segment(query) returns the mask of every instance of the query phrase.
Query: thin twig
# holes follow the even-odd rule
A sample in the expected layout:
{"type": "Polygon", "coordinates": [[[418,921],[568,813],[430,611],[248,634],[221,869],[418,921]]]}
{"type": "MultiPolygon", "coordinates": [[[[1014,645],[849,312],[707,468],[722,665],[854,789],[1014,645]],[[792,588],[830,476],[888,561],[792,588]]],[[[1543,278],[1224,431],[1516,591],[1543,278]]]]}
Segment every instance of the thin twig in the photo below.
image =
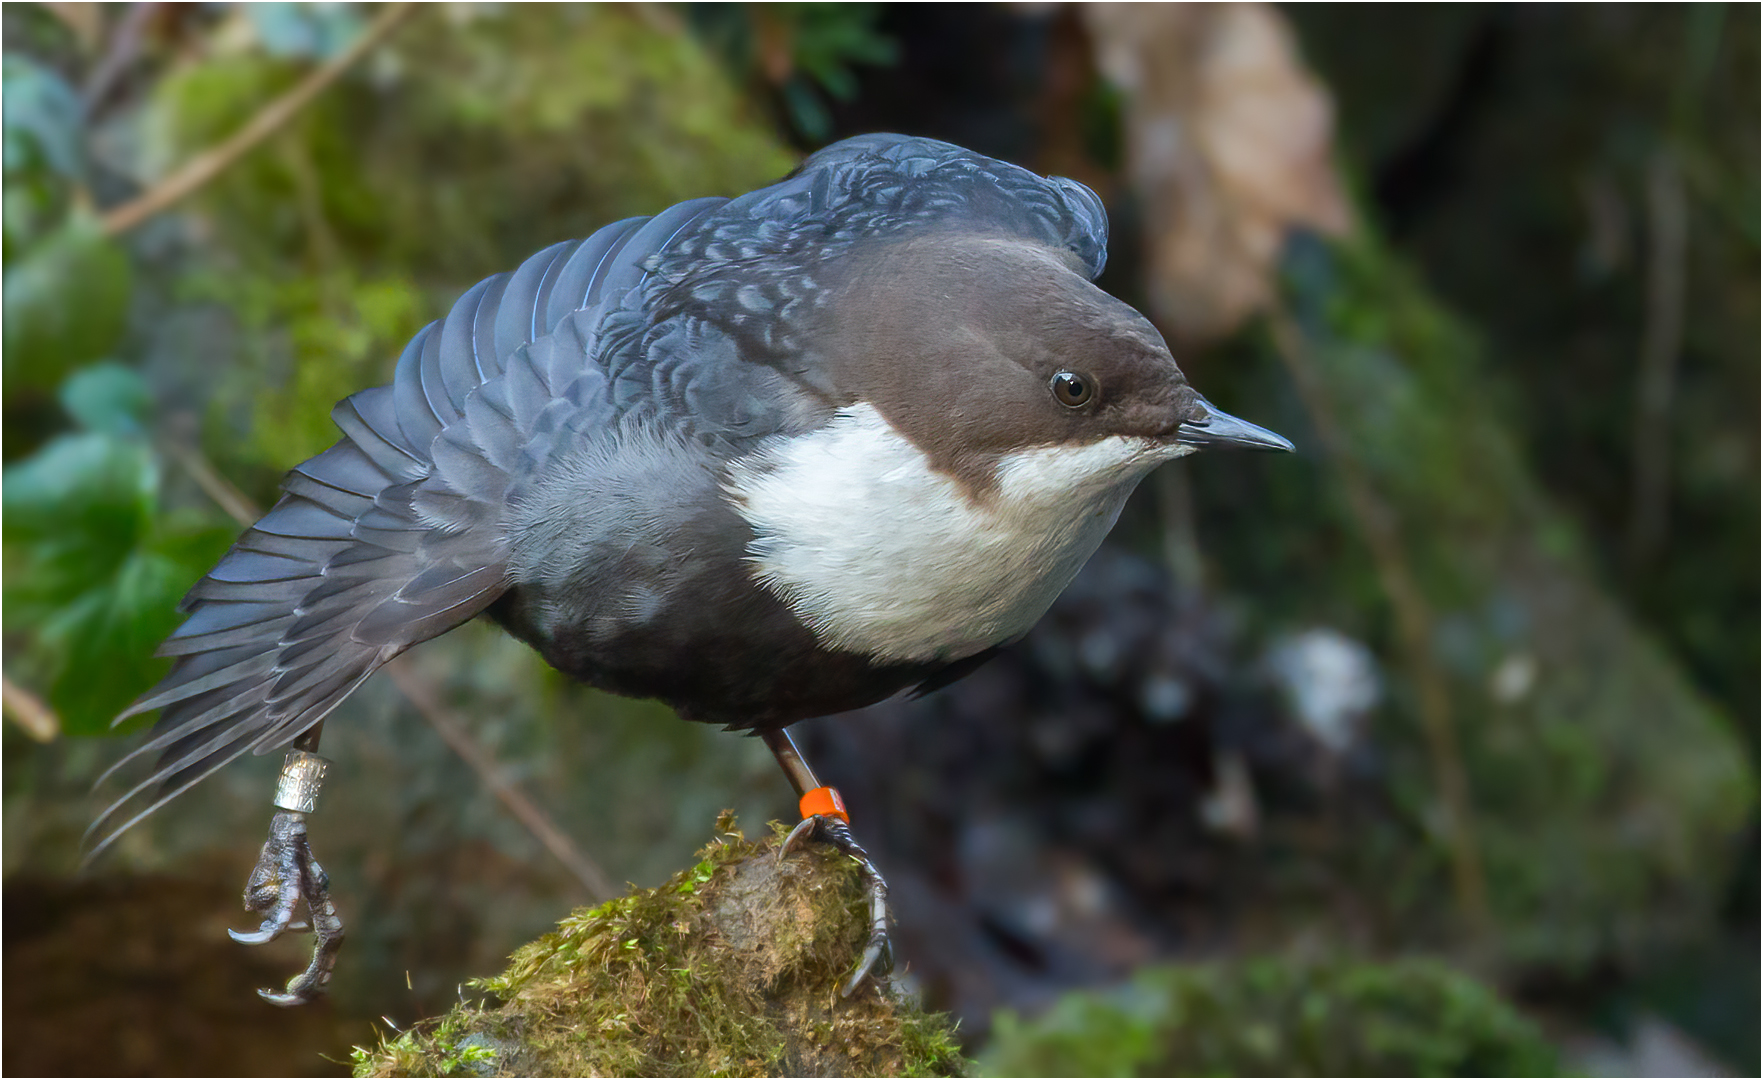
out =
{"type": "MultiPolygon", "coordinates": [[[[609,899],[619,893],[596,861],[579,849],[546,813],[504,777],[501,767],[469,735],[463,723],[441,705],[428,684],[401,661],[395,661],[384,668],[406,699],[503,804],[575,877],[594,901],[609,899]]],[[[202,489],[242,526],[251,526],[261,515],[261,510],[224,477],[195,448],[181,447],[172,451],[202,489]]],[[[12,705],[12,683],[7,682],[7,705],[12,705]]]]}
{"type": "Polygon", "coordinates": [[[1647,179],[1648,235],[1647,300],[1637,387],[1633,436],[1633,492],[1626,553],[1631,570],[1639,568],[1658,552],[1666,536],[1669,500],[1672,412],[1677,366],[1683,335],[1686,276],[1687,214],[1682,176],[1671,148],[1661,148],[1650,164],[1647,179]]]}
{"type": "Polygon", "coordinates": [[[412,3],[389,4],[347,50],[307,75],[299,84],[261,109],[253,118],[228,139],[191,159],[181,168],[138,197],[105,213],[100,222],[105,233],[112,236],[125,232],[199,189],[293,118],[306,105],[381,42],[419,5],[412,3]]]}
{"type": "Polygon", "coordinates": [[[132,4],[113,29],[105,55],[89,74],[81,91],[88,121],[100,108],[107,97],[139,55],[146,29],[160,4],[152,2],[132,4]]]}
{"type": "Polygon", "coordinates": [[[201,489],[225,512],[242,526],[249,527],[263,514],[245,494],[216,470],[200,452],[186,444],[168,440],[163,445],[164,450],[181,464],[201,489]]]}
{"type": "Polygon", "coordinates": [[[1158,469],[1152,476],[1156,505],[1161,519],[1164,561],[1182,595],[1202,593],[1205,583],[1205,564],[1201,552],[1194,515],[1192,485],[1184,464],[1180,466],[1158,469]]]}
{"type": "Polygon", "coordinates": [[[552,854],[570,870],[595,901],[611,899],[618,891],[598,864],[578,849],[562,831],[522,792],[504,778],[498,765],[467,733],[464,725],[438,701],[431,688],[400,659],[389,664],[384,668],[395,684],[451,748],[479,775],[480,779],[552,854]]]}
{"type": "Polygon", "coordinates": [[[61,727],[59,718],[52,708],[38,695],[16,684],[8,677],[0,676],[0,695],[3,699],[5,713],[12,718],[27,735],[39,742],[46,743],[54,741],[60,735],[61,727]]]}
{"type": "Polygon", "coordinates": [[[1395,517],[1343,437],[1339,421],[1303,335],[1288,311],[1276,301],[1268,307],[1269,322],[1278,352],[1310,413],[1322,445],[1341,476],[1349,507],[1372,554],[1381,584],[1394,612],[1402,651],[1418,696],[1418,709],[1443,812],[1442,830],[1450,855],[1455,895],[1469,931],[1481,936],[1491,926],[1485,878],[1474,830],[1469,787],[1461,757],[1444,679],[1434,660],[1431,648],[1433,618],[1430,608],[1413,575],[1395,517]]]}

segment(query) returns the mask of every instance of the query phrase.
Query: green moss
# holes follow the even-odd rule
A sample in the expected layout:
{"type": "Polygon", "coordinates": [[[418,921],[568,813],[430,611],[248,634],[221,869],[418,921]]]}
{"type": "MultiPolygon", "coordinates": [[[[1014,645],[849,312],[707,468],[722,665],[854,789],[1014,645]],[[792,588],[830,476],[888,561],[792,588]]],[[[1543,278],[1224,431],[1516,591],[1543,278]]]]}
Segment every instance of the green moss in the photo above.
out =
{"type": "Polygon", "coordinates": [[[179,299],[197,302],[218,301],[236,313],[242,331],[240,366],[219,376],[228,385],[215,396],[218,430],[248,402],[246,437],[229,442],[231,453],[273,470],[317,453],[337,440],[338,432],[329,415],[331,405],[358,390],[387,381],[388,357],[395,357],[414,330],[441,308],[411,280],[402,276],[366,277],[347,266],[328,273],[261,276],[206,272],[190,274],[181,284],[179,299]]]}
{"type": "MultiPolygon", "coordinates": [[[[374,273],[407,268],[455,292],[485,274],[503,270],[540,248],[628,215],[654,213],[675,201],[710,194],[734,194],[778,179],[796,159],[710,57],[662,11],[638,12],[608,6],[515,6],[423,12],[402,27],[372,64],[362,66],[302,111],[287,128],[203,189],[190,206],[205,213],[222,247],[237,253],[254,275],[274,274],[294,258],[329,269],[353,261],[374,273]]],[[[302,72],[300,65],[247,52],[199,56],[168,75],[156,89],[144,123],[150,158],[168,166],[230,134],[302,72]]]]}
{"type": "Polygon", "coordinates": [[[1028,1022],[1008,1012],[999,1015],[993,1042],[978,1064],[983,1075],[1091,1075],[1095,1076],[1382,1075],[1448,1076],[1558,1075],[1557,1054],[1535,1027],[1486,987],[1438,962],[1409,959],[1383,965],[1346,960],[1318,964],[1260,960],[1238,966],[1216,965],[1148,969],[1119,990],[1067,994],[1044,1017],[1028,1022]]]}
{"type": "MultiPolygon", "coordinates": [[[[179,273],[170,290],[180,304],[217,304],[231,312],[237,338],[218,342],[202,378],[210,411],[206,451],[257,499],[272,499],[270,484],[289,463],[323,450],[338,437],[327,415],[332,404],[353,391],[385,382],[404,343],[475,280],[508,269],[549,244],[692,197],[741,192],[778,179],[797,160],[715,63],[659,9],[643,13],[606,6],[517,6],[425,11],[409,20],[371,61],[353,70],[263,145],[246,154],[180,208],[204,239],[204,256],[179,273]],[[238,478],[238,463],[257,467],[258,477],[238,478]]],[[[163,171],[230,135],[306,71],[307,64],[264,55],[241,26],[235,48],[190,55],[157,83],[141,120],[145,171],[163,171]]],[[[8,345],[13,305],[8,277],[8,345]]]]}
{"type": "MultiPolygon", "coordinates": [[[[1337,245],[1294,242],[1285,261],[1286,311],[1339,442],[1326,457],[1292,388],[1265,373],[1260,386],[1210,389],[1221,400],[1286,402],[1257,419],[1293,436],[1309,456],[1249,474],[1223,459],[1193,473],[1202,520],[1219,520],[1228,509],[1282,524],[1218,549],[1230,577],[1250,584],[1275,623],[1335,625],[1369,643],[1383,658],[1389,698],[1372,723],[1387,803],[1330,837],[1327,863],[1364,898],[1371,940],[1456,952],[1505,971],[1586,975],[1604,963],[1638,964],[1707,934],[1733,865],[1733,838],[1756,811],[1756,781],[1729,726],[1677,664],[1608,592],[1593,554],[1596,546],[1549,499],[1514,432],[1514,390],[1493,368],[1473,328],[1455,317],[1371,229],[1337,245]],[[1439,826],[1444,785],[1423,731],[1414,659],[1399,638],[1383,575],[1396,568],[1374,557],[1348,493],[1357,484],[1372,492],[1426,610],[1426,647],[1449,706],[1454,752],[1465,777],[1474,851],[1485,877],[1489,919],[1482,935],[1453,884],[1451,845],[1439,826]]],[[[1299,884],[1280,899],[1290,934],[1308,933],[1327,898],[1299,884]]],[[[1283,370],[1272,340],[1249,370],[1283,370]]]]}
{"type": "Polygon", "coordinates": [[[765,841],[747,840],[726,814],[700,862],[660,885],[574,912],[552,932],[517,950],[505,972],[471,985],[498,998],[499,1004],[462,1004],[447,1015],[355,1053],[357,1076],[536,1074],[552,1075],[948,1075],[963,1066],[948,1019],[870,989],[840,1000],[836,990],[855,962],[865,936],[863,896],[851,861],[816,849],[777,859],[778,829],[765,841]]]}

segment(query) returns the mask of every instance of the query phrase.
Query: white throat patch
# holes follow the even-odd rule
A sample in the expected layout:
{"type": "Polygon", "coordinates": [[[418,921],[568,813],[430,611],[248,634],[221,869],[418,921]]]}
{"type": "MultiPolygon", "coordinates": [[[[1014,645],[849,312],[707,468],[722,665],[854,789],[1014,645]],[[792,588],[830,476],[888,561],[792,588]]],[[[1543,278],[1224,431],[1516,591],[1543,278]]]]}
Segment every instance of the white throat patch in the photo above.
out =
{"type": "Polygon", "coordinates": [[[857,403],[809,435],[780,441],[732,464],[726,486],[736,508],[756,532],[747,557],[756,580],[783,600],[824,645],[894,662],[953,661],[1022,635],[1042,615],[1098,546],[1136,483],[1157,464],[1191,452],[1192,448],[1117,436],[1086,445],[1035,448],[1006,455],[1000,466],[997,491],[975,501],[955,479],[932,469],[926,456],[867,403],[857,403]]]}

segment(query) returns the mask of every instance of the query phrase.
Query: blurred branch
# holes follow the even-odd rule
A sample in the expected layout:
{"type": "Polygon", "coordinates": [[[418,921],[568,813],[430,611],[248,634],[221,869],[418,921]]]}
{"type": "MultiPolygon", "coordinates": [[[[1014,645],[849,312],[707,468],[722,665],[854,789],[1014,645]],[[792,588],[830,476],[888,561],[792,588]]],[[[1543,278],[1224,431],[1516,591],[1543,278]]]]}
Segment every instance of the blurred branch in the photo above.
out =
{"type": "MultiPolygon", "coordinates": [[[[328,293],[333,295],[339,291],[333,283],[334,279],[329,272],[341,263],[341,247],[325,216],[321,194],[321,182],[307,145],[286,139],[278,149],[294,186],[295,202],[306,236],[310,242],[311,256],[315,265],[325,272],[322,280],[326,283],[328,293]]],[[[349,298],[340,297],[346,304],[349,298]]]]}
{"type": "Polygon", "coordinates": [[[82,91],[82,97],[88,119],[94,114],[139,54],[146,29],[160,5],[152,2],[133,3],[118,22],[110,37],[105,54],[88,75],[82,91]]]}
{"type": "Polygon", "coordinates": [[[102,34],[104,16],[103,5],[90,3],[68,2],[57,2],[51,0],[40,5],[58,19],[74,34],[81,48],[88,52],[94,51],[102,34]]]}
{"type": "Polygon", "coordinates": [[[409,2],[389,4],[348,49],[314,71],[293,88],[264,107],[233,136],[197,156],[142,195],[103,214],[101,223],[105,234],[113,236],[128,231],[202,187],[292,119],[295,115],[382,41],[419,6],[409,2]]]}
{"type": "Polygon", "coordinates": [[[17,685],[8,677],[0,676],[0,692],[3,696],[4,710],[26,734],[36,741],[44,743],[52,742],[59,736],[61,728],[60,720],[51,707],[39,696],[17,685]]]}
{"type": "Polygon", "coordinates": [[[1725,20],[1725,5],[1691,5],[1685,18],[1685,55],[1671,96],[1670,137],[1654,150],[1646,175],[1647,233],[1647,288],[1633,427],[1633,490],[1625,553],[1629,570],[1635,572],[1654,559],[1665,544],[1669,520],[1672,418],[1678,362],[1683,348],[1689,230],[1684,170],[1694,154],[1705,91],[1716,64],[1725,20]]]}
{"type": "Polygon", "coordinates": [[[1383,589],[1394,611],[1401,648],[1417,693],[1419,713],[1443,813],[1442,832],[1449,851],[1457,904],[1470,932],[1480,937],[1490,926],[1485,877],[1474,833],[1470,795],[1443,676],[1434,661],[1431,647],[1433,619],[1428,604],[1412,573],[1393,511],[1377,494],[1374,484],[1348,447],[1333,407],[1300,328],[1283,305],[1275,301],[1267,310],[1276,349],[1293,379],[1325,450],[1341,477],[1351,512],[1371,551],[1383,589]]]}
{"type": "Polygon", "coordinates": [[[634,14],[638,21],[658,34],[665,36],[675,36],[686,32],[685,24],[676,11],[669,5],[641,0],[632,3],[611,5],[624,14],[634,14]]]}
{"type": "Polygon", "coordinates": [[[1640,567],[1659,551],[1665,538],[1669,499],[1672,414],[1678,356],[1682,347],[1686,275],[1687,218],[1683,178],[1673,149],[1662,146],[1650,163],[1647,176],[1648,235],[1647,298],[1636,398],[1633,437],[1633,491],[1626,553],[1631,571],[1640,567]]]}
{"type": "Polygon", "coordinates": [[[619,892],[598,864],[577,848],[549,817],[517,788],[502,777],[500,767],[470,736],[461,722],[438,701],[429,685],[399,659],[384,668],[398,688],[448,744],[479,776],[481,780],[534,835],[582,884],[595,902],[613,898],[619,892]]]}
{"type": "Polygon", "coordinates": [[[1205,568],[1198,539],[1193,503],[1192,486],[1185,467],[1158,469],[1152,476],[1157,508],[1162,527],[1163,558],[1180,591],[1185,594],[1200,591],[1204,585],[1205,568]]]}
{"type": "Polygon", "coordinates": [[[261,511],[234,485],[216,471],[203,455],[188,445],[167,440],[163,449],[181,464],[202,490],[227,514],[243,526],[251,526],[261,515],[261,511]]]}
{"type": "MultiPolygon", "coordinates": [[[[597,862],[580,850],[543,810],[503,776],[500,766],[471,738],[463,723],[441,705],[430,686],[400,660],[383,669],[422,717],[478,776],[481,783],[573,874],[596,903],[619,894],[597,862]]],[[[219,473],[195,448],[179,447],[172,452],[201,488],[242,526],[251,526],[263,512],[219,473]]],[[[13,707],[13,683],[6,681],[6,706],[13,707]]]]}

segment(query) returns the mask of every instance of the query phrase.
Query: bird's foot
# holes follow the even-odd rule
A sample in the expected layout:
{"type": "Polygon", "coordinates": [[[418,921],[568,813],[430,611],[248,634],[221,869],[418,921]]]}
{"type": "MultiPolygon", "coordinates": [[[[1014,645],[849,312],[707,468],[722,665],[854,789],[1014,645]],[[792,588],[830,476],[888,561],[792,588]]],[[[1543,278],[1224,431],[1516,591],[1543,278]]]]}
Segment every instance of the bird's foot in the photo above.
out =
{"type": "Polygon", "coordinates": [[[305,814],[279,809],[271,820],[269,835],[248,881],[244,896],[246,910],[264,916],[258,931],[246,933],[229,930],[230,937],[243,944],[256,945],[273,941],[286,931],[311,929],[316,936],[313,955],[307,969],[289,981],[283,992],[261,989],[257,993],[272,1005],[289,1006],[309,1003],[325,992],[344,938],[344,926],[328,893],[329,878],[313,856],[307,837],[305,814]],[[297,905],[304,901],[311,924],[292,922],[297,905]]]}
{"type": "Polygon", "coordinates": [[[803,798],[804,818],[785,839],[779,849],[780,859],[790,853],[801,841],[816,840],[831,844],[857,862],[870,899],[870,934],[863,953],[855,969],[841,989],[841,997],[849,997],[868,979],[883,980],[894,969],[894,956],[888,933],[887,885],[865,850],[853,837],[835,789],[819,787],[803,798]],[[811,812],[811,799],[822,792],[829,793],[825,801],[830,804],[820,812],[811,812]]]}

